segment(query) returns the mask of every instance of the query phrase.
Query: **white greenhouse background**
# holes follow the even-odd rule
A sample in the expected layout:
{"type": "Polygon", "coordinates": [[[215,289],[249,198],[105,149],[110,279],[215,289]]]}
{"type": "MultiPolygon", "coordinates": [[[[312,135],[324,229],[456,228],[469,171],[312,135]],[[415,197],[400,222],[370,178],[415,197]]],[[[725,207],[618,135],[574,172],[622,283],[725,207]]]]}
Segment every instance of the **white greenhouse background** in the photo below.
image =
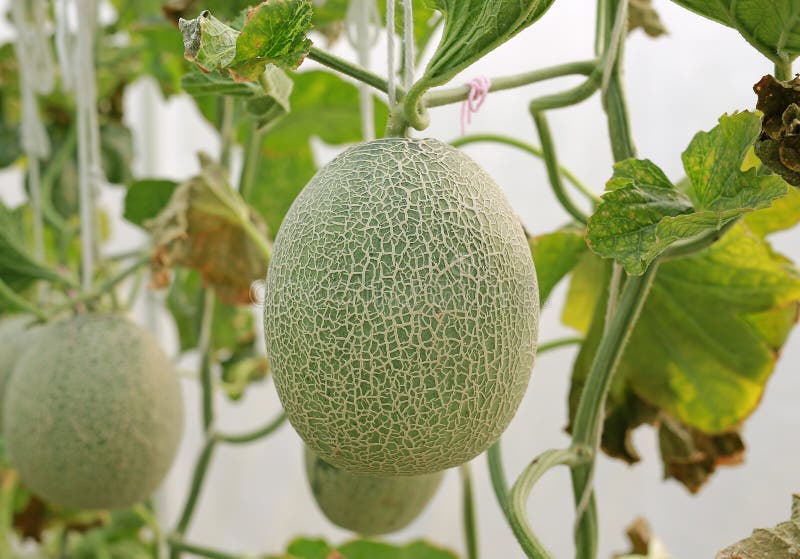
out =
{"type": "MultiPolygon", "coordinates": [[[[698,496],[692,496],[675,481],[663,482],[654,430],[644,427],[633,438],[644,460],[633,467],[602,457],[596,479],[601,527],[600,558],[628,549],[623,528],[637,516],[643,515],[676,558],[712,557],[722,547],[748,535],[754,527],[772,526],[788,517],[792,492],[800,491],[800,328],[788,341],[759,409],[748,422],[744,433],[748,447],[744,465],[720,469],[698,496]]],[[[773,67],[734,31],[684,10],[666,0],[654,0],[670,35],[655,41],[636,31],[629,40],[626,55],[626,80],[633,132],[640,156],[650,158],[676,179],[682,176],[680,154],[697,130],[712,128],[720,114],[755,107],[752,85],[773,67]]],[[[339,542],[350,535],[330,525],[316,508],[305,481],[300,439],[288,425],[267,440],[249,446],[221,447],[212,466],[188,539],[239,553],[278,553],[296,535],[324,536],[339,542]]],[[[137,176],[184,179],[198,170],[196,151],[217,152],[219,138],[184,95],[162,100],[152,81],[142,80],[128,89],[125,117],[134,132],[137,176]]],[[[505,75],[592,56],[595,8],[589,0],[559,0],[541,21],[466,71],[453,82],[462,84],[476,77],[505,75]]],[[[564,432],[569,375],[576,350],[569,348],[548,353],[537,361],[527,396],[503,440],[509,478],[515,477],[529,459],[548,448],[564,446],[569,441],[564,432]]],[[[549,190],[542,162],[512,148],[478,143],[464,148],[499,182],[529,231],[543,234],[567,221],[549,190]]],[[[612,161],[600,99],[596,96],[579,106],[549,113],[561,161],[598,192],[609,175],[612,161]]],[[[556,558],[572,557],[573,504],[567,470],[549,473],[536,488],[529,506],[533,527],[556,558]]],[[[497,132],[539,143],[526,107],[531,97],[576,83],[570,79],[491,94],[467,132],[497,132]]],[[[424,537],[463,552],[459,476],[453,470],[425,513],[404,531],[388,538],[394,542],[424,537]]],[[[198,385],[186,380],[186,432],[178,457],[159,497],[164,525],[172,526],[185,497],[190,472],[202,441],[198,385]]],[[[478,507],[479,543],[483,559],[514,559],[524,557],[503,518],[492,493],[483,456],[473,461],[478,507]]],[[[261,425],[280,409],[272,384],[254,386],[240,404],[232,404],[218,394],[219,426],[232,431],[261,425]]],[[[105,188],[100,205],[115,217],[109,250],[119,251],[140,246],[144,235],[120,218],[123,188],[105,188]]],[[[541,342],[573,334],[559,320],[567,284],[560,285],[542,314],[541,342]]],[[[460,134],[460,105],[432,110],[433,124],[424,134],[447,140],[460,134]]],[[[20,169],[0,171],[0,197],[13,205],[24,203],[20,169]]],[[[160,338],[174,354],[176,334],[167,314],[149,318],[140,304],[136,320],[156,325],[160,338]]],[[[776,249],[800,263],[800,228],[772,237],[776,249]]],[[[378,43],[372,56],[375,71],[385,72],[384,42],[378,43]]],[[[337,152],[317,142],[314,148],[321,163],[337,152]]],[[[0,20],[0,42],[12,39],[14,30],[0,20]]],[[[355,55],[342,40],[334,52],[354,60],[355,55]]],[[[302,70],[314,68],[314,62],[305,62],[302,70]]]]}

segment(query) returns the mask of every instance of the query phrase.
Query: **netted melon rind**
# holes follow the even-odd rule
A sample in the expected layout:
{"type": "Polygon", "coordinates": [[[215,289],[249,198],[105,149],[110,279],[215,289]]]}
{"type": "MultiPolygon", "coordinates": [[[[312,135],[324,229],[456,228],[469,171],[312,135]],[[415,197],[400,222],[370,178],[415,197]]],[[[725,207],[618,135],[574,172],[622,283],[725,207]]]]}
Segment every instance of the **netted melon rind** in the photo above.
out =
{"type": "Polygon", "coordinates": [[[422,476],[384,477],[357,476],[333,467],[306,448],[305,460],[307,477],[315,500],[323,514],[333,523],[340,527],[364,536],[374,536],[392,533],[405,528],[424,510],[439,487],[444,475],[443,471],[422,476]]]}
{"type": "Polygon", "coordinates": [[[289,419],[308,446],[329,463],[352,473],[377,476],[428,474],[464,463],[490,446],[508,426],[525,392],[534,360],[538,318],[538,295],[535,273],[527,241],[519,221],[494,181],[472,159],[441,141],[389,138],[351,147],[318,172],[293,203],[277,236],[267,277],[264,310],[266,343],[277,389],[289,419]]]}
{"type": "Polygon", "coordinates": [[[153,493],[169,470],[178,447],[183,427],[183,407],[179,381],[170,361],[153,337],[121,316],[110,314],[88,314],[48,326],[34,345],[22,355],[13,372],[6,392],[3,433],[9,458],[27,487],[48,502],[65,508],[88,509],[110,509],[126,507],[142,501],[153,493]]]}

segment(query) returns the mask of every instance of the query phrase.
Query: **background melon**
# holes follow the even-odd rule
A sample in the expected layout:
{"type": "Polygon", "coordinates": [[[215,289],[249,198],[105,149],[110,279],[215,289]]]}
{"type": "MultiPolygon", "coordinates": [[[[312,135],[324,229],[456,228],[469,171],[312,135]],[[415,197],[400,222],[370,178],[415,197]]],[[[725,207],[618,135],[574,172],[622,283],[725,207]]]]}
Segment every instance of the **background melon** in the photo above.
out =
{"type": "Polygon", "coordinates": [[[311,449],[328,462],[351,473],[377,476],[418,475],[439,471],[469,461],[498,438],[513,417],[524,394],[534,359],[538,320],[538,293],[534,266],[521,224],[494,181],[470,158],[441,141],[389,138],[351,147],[318,172],[293,203],[278,232],[268,273],[264,309],[265,338],[278,393],[291,423],[311,449]]]}
{"type": "Polygon", "coordinates": [[[0,429],[2,425],[2,413],[5,391],[13,369],[24,351],[35,339],[37,334],[42,331],[42,327],[33,325],[36,319],[29,315],[14,315],[0,321],[0,429]]]}
{"type": "Polygon", "coordinates": [[[422,512],[437,490],[444,476],[443,472],[412,477],[385,477],[357,476],[341,470],[329,464],[306,448],[306,473],[315,500],[326,517],[336,525],[362,535],[379,535],[391,533],[404,528],[422,512]]]}
{"type": "Polygon", "coordinates": [[[178,446],[183,426],[183,409],[179,381],[169,359],[152,336],[121,316],[112,314],[88,314],[48,326],[19,360],[7,388],[4,413],[3,432],[10,460],[27,486],[45,500],[62,507],[88,509],[125,507],[146,499],[158,486],[170,467],[178,446]]]}

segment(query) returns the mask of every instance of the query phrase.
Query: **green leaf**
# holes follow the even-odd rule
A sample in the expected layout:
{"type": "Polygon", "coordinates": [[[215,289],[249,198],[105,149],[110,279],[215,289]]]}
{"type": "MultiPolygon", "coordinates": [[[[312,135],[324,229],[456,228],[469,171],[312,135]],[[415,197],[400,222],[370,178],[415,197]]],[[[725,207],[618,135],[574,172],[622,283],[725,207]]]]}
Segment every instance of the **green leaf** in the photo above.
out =
{"type": "Polygon", "coordinates": [[[679,5],[715,21],[738,30],[747,41],[771,60],[777,61],[785,55],[790,59],[800,55],[800,5],[794,0],[771,0],[767,3],[762,0],[672,0],[679,5]]]}
{"type": "Polygon", "coordinates": [[[310,0],[271,0],[257,5],[248,12],[244,26],[240,31],[222,22],[206,10],[196,19],[189,20],[181,19],[178,23],[184,38],[185,57],[207,71],[226,70],[235,81],[256,81],[268,63],[286,69],[294,69],[302,62],[311,47],[311,42],[306,36],[311,27],[312,10],[310,0]]]}
{"type": "MultiPolygon", "coordinates": [[[[271,126],[262,143],[255,184],[247,201],[254,206],[265,220],[271,232],[276,232],[286,212],[297,195],[317,170],[310,146],[310,139],[315,136],[327,143],[337,145],[362,141],[361,116],[357,87],[328,72],[320,71],[310,71],[291,75],[294,85],[291,97],[292,111],[271,126]]],[[[378,130],[385,128],[389,110],[381,100],[375,99],[375,125],[378,130]]]]}
{"type": "Polygon", "coordinates": [[[265,64],[270,63],[285,69],[294,69],[302,62],[311,47],[311,42],[306,36],[311,27],[311,19],[312,9],[310,0],[272,0],[258,5],[248,13],[248,19],[236,42],[236,53],[228,69],[235,79],[256,80],[264,69],[265,64]]]}
{"type": "Polygon", "coordinates": [[[587,240],[592,250],[603,257],[612,258],[624,266],[629,274],[641,274],[661,254],[674,243],[717,230],[744,214],[767,207],[776,199],[787,194],[787,186],[778,176],[762,175],[754,167],[743,171],[743,162],[760,132],[760,118],[752,113],[744,112],[720,118],[718,126],[708,132],[698,132],[682,156],[689,183],[685,193],[672,184],[658,167],[648,160],[629,160],[618,163],[601,202],[589,220],[587,240]]]}
{"type": "MultiPolygon", "coordinates": [[[[780,347],[794,324],[800,296],[800,274],[782,257],[774,253],[765,241],[749,232],[745,226],[739,224],[708,250],[696,256],[662,264],[618,368],[609,402],[609,416],[617,408],[627,407],[630,394],[667,413],[682,423],[707,434],[723,433],[738,426],[757,406],[776,361],[780,347]]],[[[573,370],[573,390],[578,394],[601,336],[603,309],[602,304],[573,370]]],[[[573,282],[588,281],[573,274],[573,282]]]]}
{"type": "Polygon", "coordinates": [[[168,203],[174,191],[177,187],[177,183],[169,180],[146,179],[134,182],[128,189],[124,203],[124,218],[137,225],[143,226],[144,222],[157,216],[168,203]]]}
{"type": "Polygon", "coordinates": [[[440,85],[447,82],[458,73],[508,40],[540,18],[552,6],[553,0],[499,0],[492,2],[481,0],[426,0],[428,6],[443,13],[445,22],[442,38],[427,67],[422,79],[427,86],[440,85]]]}
{"type": "Polygon", "coordinates": [[[584,237],[583,231],[571,228],[567,228],[551,233],[529,238],[529,243],[536,268],[540,300],[540,306],[544,306],[553,289],[578,263],[582,255],[588,250],[584,237]]]}
{"type": "Polygon", "coordinates": [[[785,196],[774,201],[771,207],[754,212],[745,216],[744,221],[750,230],[754,233],[760,236],[765,236],[780,231],[790,229],[800,223],[800,189],[790,189],[789,193],[785,196]]]}
{"type": "Polygon", "coordinates": [[[800,546],[800,496],[794,495],[792,499],[791,520],[783,522],[771,529],[756,529],[750,537],[740,541],[722,550],[716,555],[716,559],[791,559],[797,557],[800,546]]]}
{"type": "Polygon", "coordinates": [[[34,280],[45,280],[64,286],[74,287],[75,283],[65,276],[36,259],[28,249],[20,213],[11,211],[0,202],[0,275],[5,283],[16,291],[22,290],[34,280]]]}
{"type": "Polygon", "coordinates": [[[610,264],[596,257],[593,253],[586,251],[582,256],[573,270],[567,296],[567,301],[562,312],[562,322],[585,335],[589,332],[592,321],[592,312],[599,300],[610,275],[610,264]]]}
{"type": "Polygon", "coordinates": [[[399,545],[367,540],[355,540],[344,544],[336,548],[332,548],[324,540],[300,539],[292,541],[288,548],[288,554],[283,559],[416,559],[457,559],[456,554],[422,541],[417,541],[404,545],[399,545]]]}

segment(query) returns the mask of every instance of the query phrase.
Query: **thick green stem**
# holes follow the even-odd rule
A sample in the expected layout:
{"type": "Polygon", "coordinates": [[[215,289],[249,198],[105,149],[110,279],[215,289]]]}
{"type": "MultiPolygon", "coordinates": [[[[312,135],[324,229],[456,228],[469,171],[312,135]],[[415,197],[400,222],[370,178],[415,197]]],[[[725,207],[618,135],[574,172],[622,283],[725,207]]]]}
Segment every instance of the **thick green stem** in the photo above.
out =
{"type": "Polygon", "coordinates": [[[596,68],[584,82],[575,87],[562,92],[537,98],[530,102],[528,111],[534,114],[548,110],[562,108],[577,104],[589,98],[599,89],[601,82],[601,70],[596,68]]]}
{"type": "Polygon", "coordinates": [[[232,444],[245,444],[259,440],[273,433],[285,423],[287,418],[283,410],[277,417],[262,427],[247,433],[237,434],[230,434],[218,433],[215,437],[221,442],[232,444]]]}
{"type": "Polygon", "coordinates": [[[233,128],[235,107],[234,100],[232,96],[223,96],[219,101],[221,108],[221,113],[219,127],[219,131],[221,140],[220,165],[224,168],[229,170],[232,149],[234,142],[233,136],[234,132],[233,128]]]}
{"type": "Polygon", "coordinates": [[[210,548],[189,543],[181,540],[180,538],[173,537],[168,540],[168,544],[174,553],[184,552],[209,559],[241,559],[241,557],[216,550],[210,548]]]}
{"type": "MultiPolygon", "coordinates": [[[[387,80],[373,73],[366,69],[320,49],[316,47],[312,47],[308,55],[308,58],[336,71],[351,77],[363,83],[367,84],[384,93],[388,93],[388,84],[387,80]]],[[[398,97],[402,97],[400,89],[398,91],[398,97]]]]}
{"type": "Polygon", "coordinates": [[[577,220],[582,223],[587,223],[588,217],[584,211],[577,207],[568,194],[561,179],[561,175],[554,144],[548,123],[545,115],[541,112],[533,112],[533,118],[535,123],[541,140],[543,154],[551,187],[556,197],[564,209],[577,220]]]}
{"type": "MultiPolygon", "coordinates": [[[[473,143],[482,142],[492,142],[504,144],[515,147],[541,159],[545,157],[542,150],[523,141],[507,136],[496,134],[475,134],[456,138],[449,143],[455,147],[459,147],[473,143]]],[[[594,204],[599,203],[600,198],[593,194],[589,188],[585,185],[568,169],[562,165],[558,165],[558,170],[561,175],[574,186],[594,204]]]]}
{"type": "Polygon", "coordinates": [[[789,81],[794,78],[793,67],[792,59],[787,57],[775,63],[775,70],[774,70],[776,79],[780,81],[789,81]]]}
{"type": "MultiPolygon", "coordinates": [[[[174,531],[175,534],[181,537],[185,534],[191,522],[202,488],[209,466],[218,442],[217,437],[209,436],[206,441],[198,457],[194,470],[187,499],[182,510],[182,513],[174,531]]],[[[176,551],[173,547],[173,552],[176,551]]]]}
{"type": "MultiPolygon", "coordinates": [[[[599,446],[606,400],[616,368],[651,286],[658,267],[658,262],[654,262],[642,276],[629,276],[619,297],[616,310],[605,330],[587,376],[581,395],[572,428],[573,438],[573,446],[595,449],[599,446]]],[[[590,482],[592,477],[593,461],[573,469],[573,486],[575,501],[579,509],[576,532],[578,556],[590,559],[596,556],[596,519],[590,511],[594,508],[590,482]],[[592,536],[588,541],[585,536],[592,536]]]]}
{"type": "MultiPolygon", "coordinates": [[[[489,92],[505,90],[520,87],[555,78],[571,75],[590,75],[597,67],[597,60],[587,60],[568,63],[510,76],[496,77],[490,80],[489,92]]],[[[469,95],[470,87],[465,85],[455,87],[430,91],[423,96],[421,101],[424,107],[435,107],[465,101],[469,95]]]]}
{"type": "Polygon", "coordinates": [[[472,478],[469,463],[465,463],[460,466],[460,472],[462,483],[462,512],[464,529],[465,545],[467,553],[467,559],[478,559],[479,555],[476,524],[475,503],[472,486],[472,478]]]}
{"type": "Polygon", "coordinates": [[[552,559],[552,555],[546,550],[538,540],[530,527],[527,511],[527,503],[535,483],[550,469],[558,465],[565,465],[574,468],[585,461],[589,456],[588,452],[573,447],[565,450],[548,450],[532,461],[519,477],[511,490],[509,503],[511,526],[517,538],[523,546],[523,550],[530,559],[552,559]]]}

